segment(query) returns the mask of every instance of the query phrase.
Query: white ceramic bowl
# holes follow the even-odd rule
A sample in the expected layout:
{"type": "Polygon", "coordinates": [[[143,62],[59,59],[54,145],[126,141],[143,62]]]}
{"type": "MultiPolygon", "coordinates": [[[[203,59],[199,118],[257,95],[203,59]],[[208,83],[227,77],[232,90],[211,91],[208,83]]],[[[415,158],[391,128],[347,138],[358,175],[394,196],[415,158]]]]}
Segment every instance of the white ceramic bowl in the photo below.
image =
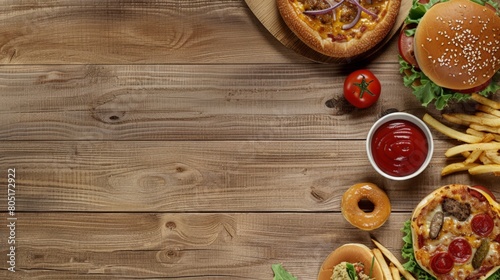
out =
{"type": "Polygon", "coordinates": [[[383,176],[389,179],[396,180],[400,181],[409,179],[414,177],[418,175],[426,169],[432,158],[434,147],[433,142],[433,138],[431,132],[425,123],[420,119],[411,114],[406,113],[402,112],[396,112],[384,116],[375,122],[370,129],[368,134],[366,143],[366,147],[368,158],[371,164],[376,171],[383,176]],[[396,176],[388,174],[381,169],[374,160],[372,148],[372,143],[375,132],[383,125],[390,121],[394,121],[397,120],[401,120],[408,121],[412,123],[422,130],[425,136],[427,143],[427,154],[425,159],[422,164],[417,170],[410,174],[402,176],[396,176]]]}

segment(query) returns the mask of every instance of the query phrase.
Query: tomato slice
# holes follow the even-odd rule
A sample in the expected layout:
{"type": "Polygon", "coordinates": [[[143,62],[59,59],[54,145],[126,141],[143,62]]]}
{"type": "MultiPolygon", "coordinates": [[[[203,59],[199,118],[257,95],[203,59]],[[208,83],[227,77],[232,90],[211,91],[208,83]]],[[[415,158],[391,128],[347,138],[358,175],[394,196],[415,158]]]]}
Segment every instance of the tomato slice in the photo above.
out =
{"type": "Polygon", "coordinates": [[[450,244],[448,248],[448,251],[453,258],[455,262],[461,263],[465,263],[472,255],[472,248],[468,241],[464,238],[455,238],[450,244]]]}
{"type": "MultiPolygon", "coordinates": [[[[478,189],[488,194],[493,200],[497,201],[495,195],[487,188],[483,186],[479,185],[474,185],[476,186],[472,186],[472,188],[478,189]]],[[[469,189],[469,193],[473,196],[477,198],[481,201],[486,201],[487,199],[479,192],[472,189],[469,189]]]]}
{"type": "Polygon", "coordinates": [[[451,90],[459,93],[468,94],[481,91],[483,90],[491,83],[492,79],[489,79],[489,80],[482,84],[472,88],[468,89],[459,90],[455,89],[449,89],[451,90]]]}
{"type": "Polygon", "coordinates": [[[485,3],[485,7],[486,7],[490,9],[495,12],[497,12],[495,7],[488,3],[485,3]]]}
{"type": "Polygon", "coordinates": [[[489,235],[493,230],[494,226],[494,222],[493,219],[487,214],[485,213],[481,213],[474,216],[471,221],[471,227],[474,233],[478,234],[480,236],[485,237],[489,235]]]}
{"type": "Polygon", "coordinates": [[[432,256],[431,261],[431,268],[435,273],[440,274],[445,274],[451,271],[454,265],[454,261],[452,256],[449,253],[445,252],[439,252],[432,256]]]}
{"type": "Polygon", "coordinates": [[[399,53],[404,60],[409,64],[414,66],[414,67],[418,68],[418,65],[415,57],[414,50],[414,37],[412,36],[406,36],[405,31],[409,28],[415,27],[413,26],[415,25],[407,25],[401,29],[399,36],[398,45],[398,47],[399,53]]]}

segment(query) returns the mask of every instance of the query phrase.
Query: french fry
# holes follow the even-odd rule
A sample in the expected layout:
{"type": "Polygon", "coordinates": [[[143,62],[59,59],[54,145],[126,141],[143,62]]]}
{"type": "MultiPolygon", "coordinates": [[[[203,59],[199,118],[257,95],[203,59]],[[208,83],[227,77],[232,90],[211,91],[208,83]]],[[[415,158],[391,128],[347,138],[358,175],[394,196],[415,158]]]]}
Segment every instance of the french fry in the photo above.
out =
{"type": "Polygon", "coordinates": [[[456,163],[453,163],[446,166],[442,169],[441,174],[443,176],[458,172],[462,171],[466,171],[473,167],[479,166],[481,164],[473,163],[469,163],[460,162],[456,163]]]}
{"type": "Polygon", "coordinates": [[[468,129],[467,127],[466,133],[472,135],[480,137],[485,137],[483,136],[487,133],[480,131],[476,130],[469,127],[468,129]]]}
{"type": "Polygon", "coordinates": [[[484,152],[483,152],[479,158],[479,160],[480,160],[482,164],[487,165],[494,164],[494,162],[489,159],[484,152]]]}
{"type": "Polygon", "coordinates": [[[385,257],[395,265],[403,277],[407,280],[416,280],[411,273],[410,273],[406,270],[404,268],[397,258],[386,248],[381,244],[375,240],[373,238],[372,241],[385,257]]]}
{"type": "Polygon", "coordinates": [[[489,117],[489,116],[482,115],[455,114],[452,115],[452,116],[470,124],[474,123],[487,126],[496,127],[500,126],[500,118],[497,118],[492,115],[494,118],[489,117]]]}
{"type": "Polygon", "coordinates": [[[394,280],[401,280],[400,274],[399,271],[396,266],[392,263],[391,262],[389,266],[393,279],[394,280]]]}
{"type": "Polygon", "coordinates": [[[476,130],[481,131],[489,132],[497,134],[500,134],[500,128],[498,127],[494,127],[483,125],[478,124],[474,123],[471,123],[470,127],[476,130]]]}
{"type": "Polygon", "coordinates": [[[498,152],[499,151],[493,150],[486,150],[485,153],[486,157],[492,161],[492,162],[496,164],[500,164],[500,156],[498,152]]]}
{"type": "Polygon", "coordinates": [[[483,138],[482,142],[484,143],[488,143],[494,141],[495,139],[495,138],[494,134],[490,133],[486,133],[483,137],[483,138]]]}
{"type": "Polygon", "coordinates": [[[500,110],[496,110],[493,108],[492,107],[481,104],[476,108],[479,110],[486,113],[500,117],[500,110]]]}
{"type": "MultiPolygon", "coordinates": [[[[484,151],[482,150],[473,150],[467,157],[464,162],[464,163],[469,164],[475,162],[480,156],[484,151]]],[[[495,138],[493,134],[489,133],[483,133],[483,138],[482,143],[487,143],[493,141],[495,138]]]]}
{"type": "Polygon", "coordinates": [[[483,105],[485,105],[497,110],[500,109],[500,102],[497,102],[482,96],[476,93],[472,93],[471,98],[477,102],[483,105]]]}
{"type": "Polygon", "coordinates": [[[372,249],[372,251],[374,255],[382,270],[384,277],[385,280],[392,280],[392,276],[387,263],[383,255],[379,249],[377,248],[372,249]]]}
{"type": "Polygon", "coordinates": [[[500,164],[484,164],[486,165],[481,165],[471,168],[468,170],[471,175],[475,175],[488,173],[492,173],[496,176],[499,176],[495,174],[499,173],[500,175],[500,164]]]}
{"type": "Polygon", "coordinates": [[[455,155],[460,154],[465,151],[486,150],[499,150],[500,148],[500,142],[491,142],[489,143],[484,143],[464,144],[456,146],[455,146],[449,149],[445,152],[445,157],[450,157],[455,155]]]}
{"type": "Polygon", "coordinates": [[[464,164],[470,164],[475,162],[479,159],[480,155],[484,152],[481,150],[476,150],[472,152],[471,152],[468,157],[464,160],[464,164]]]}
{"type": "Polygon", "coordinates": [[[478,111],[474,114],[452,113],[442,115],[444,119],[453,124],[467,126],[467,128],[464,134],[436,120],[426,113],[423,120],[430,126],[447,136],[466,143],[449,148],[445,153],[446,158],[461,154],[464,158],[463,162],[459,162],[446,165],[441,172],[442,177],[456,172],[467,171],[472,175],[490,173],[496,176],[500,176],[500,102],[484,97],[474,92],[470,97],[478,103],[477,108],[478,111]]]}
{"type": "Polygon", "coordinates": [[[432,127],[443,134],[451,138],[467,143],[478,143],[482,141],[482,138],[457,131],[445,125],[438,121],[428,114],[425,114],[423,118],[424,122],[425,122],[432,127]]]}
{"type": "Polygon", "coordinates": [[[443,118],[451,123],[458,124],[458,125],[469,126],[471,123],[455,116],[452,114],[442,114],[443,118]]]}
{"type": "MultiPolygon", "coordinates": [[[[472,135],[485,138],[484,137],[486,136],[487,132],[485,132],[479,131],[472,128],[468,128],[466,131],[466,133],[472,135]]],[[[491,141],[495,141],[500,142],[500,134],[497,134],[488,132],[489,134],[493,135],[494,139],[491,141]]]]}
{"type": "Polygon", "coordinates": [[[497,116],[487,113],[483,112],[476,112],[475,116],[482,118],[497,119],[497,116]]]}
{"type": "Polygon", "coordinates": [[[471,152],[467,151],[463,152],[461,154],[464,158],[468,158],[470,156],[471,152]]]}

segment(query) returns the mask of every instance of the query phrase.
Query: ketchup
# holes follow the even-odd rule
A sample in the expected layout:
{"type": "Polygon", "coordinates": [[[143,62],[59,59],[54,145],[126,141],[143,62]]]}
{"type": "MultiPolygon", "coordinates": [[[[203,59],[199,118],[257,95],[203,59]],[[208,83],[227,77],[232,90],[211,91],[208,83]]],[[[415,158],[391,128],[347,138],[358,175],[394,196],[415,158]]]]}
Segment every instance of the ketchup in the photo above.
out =
{"type": "Polygon", "coordinates": [[[400,177],[410,175],[419,169],[425,161],[428,151],[428,145],[426,137],[423,131],[417,125],[405,120],[393,120],[384,124],[375,131],[371,145],[373,158],[378,167],[386,173],[392,176],[400,177]]]}

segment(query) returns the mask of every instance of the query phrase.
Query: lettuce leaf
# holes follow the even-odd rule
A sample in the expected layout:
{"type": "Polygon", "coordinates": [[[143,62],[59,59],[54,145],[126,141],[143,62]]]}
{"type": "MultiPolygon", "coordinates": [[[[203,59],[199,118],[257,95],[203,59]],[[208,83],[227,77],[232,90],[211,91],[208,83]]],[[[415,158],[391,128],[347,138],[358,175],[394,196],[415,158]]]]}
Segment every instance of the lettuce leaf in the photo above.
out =
{"type": "Polygon", "coordinates": [[[357,276],[356,271],[354,265],[350,263],[346,263],[346,267],[347,273],[348,275],[351,280],[357,280],[358,277],[357,276]]]}
{"type": "Polygon", "coordinates": [[[430,0],[428,3],[424,4],[419,3],[418,0],[413,0],[413,3],[408,15],[406,19],[405,20],[405,24],[415,24],[415,27],[406,30],[406,34],[409,36],[413,36],[415,32],[417,26],[423,16],[427,11],[430,8],[435,4],[439,2],[444,2],[449,0],[430,0]]]}
{"type": "Polygon", "coordinates": [[[403,258],[409,260],[402,266],[408,271],[414,275],[416,279],[423,280],[435,280],[435,278],[433,277],[420,267],[416,261],[414,255],[413,245],[412,241],[411,230],[410,219],[404,223],[402,231],[404,234],[403,240],[402,255],[403,258]]]}
{"type": "MultiPolygon", "coordinates": [[[[414,275],[416,279],[421,280],[435,280],[435,278],[433,277],[420,267],[416,261],[414,256],[413,243],[411,232],[411,224],[409,219],[404,224],[402,231],[404,235],[402,239],[403,241],[403,246],[401,251],[403,259],[408,261],[402,265],[408,271],[414,275]]],[[[485,280],[500,280],[500,270],[499,270],[485,280]]]]}
{"type": "Polygon", "coordinates": [[[286,270],[285,270],[281,264],[273,264],[272,267],[273,273],[274,271],[274,276],[273,280],[299,280],[291,274],[286,270]]]}
{"type": "MultiPolygon", "coordinates": [[[[405,86],[412,88],[412,92],[421,103],[425,107],[433,103],[437,110],[442,110],[451,102],[462,102],[470,99],[470,94],[466,94],[455,92],[452,90],[440,87],[433,82],[423,73],[405,61],[399,55],[400,73],[403,74],[403,81],[405,86]],[[415,85],[414,81],[420,81],[420,85],[415,85]],[[412,73],[409,75],[406,73],[412,73]]],[[[413,36],[417,26],[421,19],[428,9],[438,2],[445,2],[450,0],[431,0],[426,4],[419,3],[418,0],[413,0],[413,4],[405,21],[406,25],[414,26],[413,28],[409,28],[405,31],[408,36],[413,36]]],[[[497,72],[488,87],[477,93],[483,96],[487,96],[495,93],[500,90],[500,72],[497,72]]],[[[488,4],[492,6],[498,11],[499,4],[497,2],[490,0],[470,0],[482,5],[488,4]]]]}

